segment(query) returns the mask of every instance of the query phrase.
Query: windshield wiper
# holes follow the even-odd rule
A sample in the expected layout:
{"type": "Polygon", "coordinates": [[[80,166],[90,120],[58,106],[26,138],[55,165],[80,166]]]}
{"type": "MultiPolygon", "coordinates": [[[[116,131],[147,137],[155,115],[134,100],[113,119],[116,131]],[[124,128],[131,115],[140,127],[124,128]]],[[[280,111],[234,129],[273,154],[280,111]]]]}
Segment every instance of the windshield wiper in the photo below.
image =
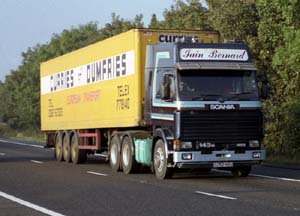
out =
{"type": "Polygon", "coordinates": [[[232,95],[245,95],[252,94],[255,92],[249,91],[243,91],[245,92],[236,93],[232,93],[232,95]]]}
{"type": "Polygon", "coordinates": [[[214,99],[220,101],[224,101],[225,99],[224,100],[224,95],[218,94],[202,94],[204,95],[200,95],[193,97],[192,96],[192,101],[201,100],[205,100],[210,98],[210,99],[214,99]],[[211,98],[212,96],[214,98],[211,98]]]}
{"type": "Polygon", "coordinates": [[[234,97],[237,97],[245,95],[255,95],[255,92],[246,91],[244,92],[236,93],[228,94],[234,97]]]}

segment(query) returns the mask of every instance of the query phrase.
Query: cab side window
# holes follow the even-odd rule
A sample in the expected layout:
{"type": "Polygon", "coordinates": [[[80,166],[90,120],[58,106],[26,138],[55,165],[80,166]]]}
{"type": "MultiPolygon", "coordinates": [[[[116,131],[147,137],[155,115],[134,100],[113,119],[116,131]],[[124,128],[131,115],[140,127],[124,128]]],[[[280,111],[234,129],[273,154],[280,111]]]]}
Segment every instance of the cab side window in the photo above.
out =
{"type": "Polygon", "coordinates": [[[157,75],[156,86],[156,99],[167,100],[174,100],[175,98],[175,91],[174,76],[175,75],[171,74],[171,70],[169,70],[165,69],[167,70],[162,70],[158,71],[157,75]]]}

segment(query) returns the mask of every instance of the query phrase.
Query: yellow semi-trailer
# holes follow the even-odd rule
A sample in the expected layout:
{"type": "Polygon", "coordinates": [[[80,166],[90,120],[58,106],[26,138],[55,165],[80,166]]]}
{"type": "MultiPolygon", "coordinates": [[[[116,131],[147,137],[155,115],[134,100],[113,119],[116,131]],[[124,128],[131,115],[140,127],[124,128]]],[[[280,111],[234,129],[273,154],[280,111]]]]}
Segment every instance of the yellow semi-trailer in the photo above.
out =
{"type": "Polygon", "coordinates": [[[47,146],[55,146],[55,155],[57,160],[78,163],[84,162],[90,153],[102,153],[107,155],[113,170],[117,171],[122,169],[127,174],[135,171],[141,166],[151,166],[159,179],[171,177],[175,168],[197,167],[208,168],[224,168],[232,170],[234,174],[247,176],[252,165],[261,162],[265,156],[265,152],[261,148],[262,141],[260,105],[255,77],[256,68],[252,63],[247,46],[237,44],[219,44],[220,38],[218,32],[206,31],[134,29],[51,60],[41,64],[41,129],[47,132],[47,146]],[[200,87],[210,82],[218,82],[222,80],[230,87],[234,96],[225,96],[225,88],[216,88],[221,92],[218,96],[208,85],[204,93],[200,87]],[[183,81],[195,86],[186,88],[194,91],[182,93],[184,88],[183,81]],[[241,87],[251,93],[241,96],[241,87]],[[223,135],[221,127],[229,127],[223,135]],[[188,98],[185,94],[194,96],[188,98]],[[216,115],[213,119],[210,115],[216,115]]]}
{"type": "Polygon", "coordinates": [[[45,131],[79,129],[110,128],[131,127],[144,126],[142,112],[144,93],[144,76],[146,45],[151,44],[175,42],[176,38],[184,36],[192,37],[202,42],[219,42],[219,36],[217,32],[188,31],[169,31],[149,30],[136,29],[127,32],[94,44],[46,62],[41,64],[41,128],[45,131]]]}

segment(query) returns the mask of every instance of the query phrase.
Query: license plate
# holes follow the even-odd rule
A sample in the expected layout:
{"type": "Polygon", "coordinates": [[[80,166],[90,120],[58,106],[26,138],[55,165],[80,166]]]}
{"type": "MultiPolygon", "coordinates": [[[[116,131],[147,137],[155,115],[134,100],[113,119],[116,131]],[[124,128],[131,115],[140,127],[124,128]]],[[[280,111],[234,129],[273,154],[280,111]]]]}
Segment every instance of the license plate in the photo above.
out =
{"type": "Polygon", "coordinates": [[[218,168],[229,167],[233,167],[233,162],[214,162],[213,165],[214,168],[218,168]]]}

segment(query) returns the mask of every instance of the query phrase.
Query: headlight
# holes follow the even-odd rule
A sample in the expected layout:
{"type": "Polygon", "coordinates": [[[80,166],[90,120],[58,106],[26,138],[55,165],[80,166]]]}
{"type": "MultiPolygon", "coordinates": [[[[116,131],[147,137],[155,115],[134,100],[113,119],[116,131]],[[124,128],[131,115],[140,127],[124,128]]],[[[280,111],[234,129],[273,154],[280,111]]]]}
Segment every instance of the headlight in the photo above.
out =
{"type": "Polygon", "coordinates": [[[254,148],[260,147],[259,146],[260,144],[258,140],[250,140],[249,143],[249,147],[254,148]]]}
{"type": "Polygon", "coordinates": [[[183,154],[182,155],[182,160],[192,160],[192,153],[185,153],[183,154]]]}
{"type": "Polygon", "coordinates": [[[192,142],[183,141],[182,143],[181,141],[181,148],[184,149],[192,149],[192,142]]]}

